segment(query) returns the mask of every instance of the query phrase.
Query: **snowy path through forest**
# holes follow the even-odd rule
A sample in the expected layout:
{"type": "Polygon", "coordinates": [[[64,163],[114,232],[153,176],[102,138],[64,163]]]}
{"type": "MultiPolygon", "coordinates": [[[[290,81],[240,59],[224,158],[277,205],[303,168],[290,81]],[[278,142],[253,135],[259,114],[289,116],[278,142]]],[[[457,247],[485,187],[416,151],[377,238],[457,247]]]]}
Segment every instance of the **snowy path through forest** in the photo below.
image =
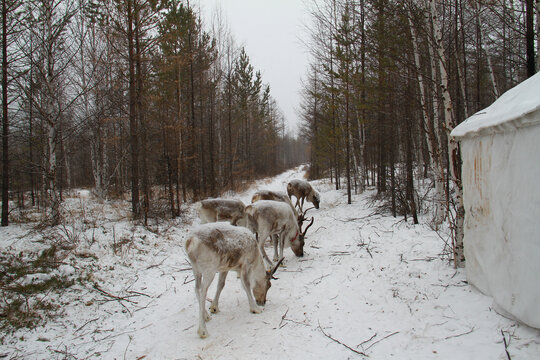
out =
{"type": "MultiPolygon", "coordinates": [[[[196,334],[198,316],[192,272],[182,249],[189,225],[162,226],[154,233],[127,222],[115,225],[115,238],[129,231],[136,244],[118,255],[111,252],[109,246],[113,223],[103,224],[104,232],[93,236],[98,240],[86,249],[99,259],[92,273],[97,288],[87,285],[71,291],[62,316],[49,321],[46,327],[15,334],[19,338],[1,346],[0,354],[16,358],[59,358],[154,359],[342,359],[352,358],[389,359],[508,359],[503,339],[505,335],[511,359],[534,359],[540,354],[540,332],[500,316],[492,309],[491,300],[466,284],[464,270],[456,270],[440,255],[445,243],[426,225],[411,225],[387,215],[375,214],[374,208],[368,206],[370,191],[353,197],[353,205],[346,205],[346,194],[323,181],[312,182],[322,197],[320,209],[308,212],[316,221],[307,234],[304,258],[296,258],[290,249],[285,250],[285,267],[278,270],[262,314],[249,314],[247,299],[236,276],[229,276],[220,300],[220,310],[207,325],[210,336],[202,341],[196,334]]],[[[247,204],[256,189],[284,190],[288,180],[302,177],[300,170],[294,169],[267,181],[262,181],[238,196],[247,204]]],[[[198,224],[191,209],[188,220],[198,224]]],[[[209,297],[213,297],[216,279],[209,290],[209,297]]]]}

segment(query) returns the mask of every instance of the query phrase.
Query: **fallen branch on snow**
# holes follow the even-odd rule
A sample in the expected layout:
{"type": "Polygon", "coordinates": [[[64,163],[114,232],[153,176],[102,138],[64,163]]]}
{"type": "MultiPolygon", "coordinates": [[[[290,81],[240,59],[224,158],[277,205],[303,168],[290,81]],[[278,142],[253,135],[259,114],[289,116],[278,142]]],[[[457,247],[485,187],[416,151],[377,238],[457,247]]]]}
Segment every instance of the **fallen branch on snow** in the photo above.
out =
{"type": "Polygon", "coordinates": [[[366,351],[373,346],[378,343],[394,335],[399,333],[399,331],[397,331],[395,332],[390,334],[373,343],[364,350],[366,351]]]}
{"type": "Polygon", "coordinates": [[[475,329],[474,325],[469,331],[459,334],[446,337],[444,340],[447,340],[451,338],[454,338],[466,335],[472,333],[475,329]]]}
{"type": "Polygon", "coordinates": [[[101,294],[111,298],[113,300],[120,301],[118,302],[125,301],[129,302],[131,303],[136,304],[138,303],[134,301],[129,299],[129,297],[141,296],[139,294],[127,295],[129,296],[122,297],[114,295],[100,288],[97,284],[93,284],[93,288],[99,291],[101,294]]]}
{"type": "MultiPolygon", "coordinates": [[[[511,360],[511,357],[508,351],[508,348],[510,340],[507,342],[505,335],[503,330],[501,328],[501,333],[503,337],[503,341],[505,349],[505,354],[506,352],[507,358],[509,360],[511,360]]],[[[511,338],[510,336],[509,339],[511,338]]]]}
{"type": "Polygon", "coordinates": [[[286,325],[287,324],[283,324],[283,321],[286,321],[302,325],[307,326],[311,326],[311,325],[307,323],[294,320],[287,318],[286,316],[289,310],[289,308],[287,308],[286,312],[282,315],[280,323],[278,327],[280,328],[280,329],[286,325]]]}
{"type": "Polygon", "coordinates": [[[326,337],[343,346],[357,354],[367,357],[369,357],[368,355],[349,346],[338,340],[334,338],[330,335],[326,333],[322,327],[321,328],[320,322],[318,322],[318,326],[321,331],[326,337]]]}
{"type": "Polygon", "coordinates": [[[377,333],[374,334],[374,335],[369,338],[369,339],[362,342],[355,346],[357,347],[357,348],[361,346],[362,346],[363,349],[363,346],[362,345],[371,341],[371,340],[377,336],[377,333]]]}
{"type": "Polygon", "coordinates": [[[352,253],[348,251],[334,251],[330,253],[329,256],[336,256],[349,255],[352,253]]]}

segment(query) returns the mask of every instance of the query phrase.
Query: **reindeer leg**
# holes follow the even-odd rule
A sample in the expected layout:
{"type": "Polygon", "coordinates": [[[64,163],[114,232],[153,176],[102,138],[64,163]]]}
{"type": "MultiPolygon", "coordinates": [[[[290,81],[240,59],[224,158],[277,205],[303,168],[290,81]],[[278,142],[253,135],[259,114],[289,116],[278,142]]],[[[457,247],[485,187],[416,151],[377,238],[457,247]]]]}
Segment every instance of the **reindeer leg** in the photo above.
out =
{"type": "MultiPolygon", "coordinates": [[[[283,258],[284,257],[283,253],[284,249],[284,239],[283,234],[280,234],[279,237],[279,242],[280,248],[279,259],[283,258]]],[[[280,265],[283,266],[283,263],[280,265]]]]}
{"type": "Polygon", "coordinates": [[[265,234],[264,233],[265,236],[260,238],[258,233],[256,233],[256,239],[258,244],[259,250],[264,261],[266,261],[269,266],[271,267],[273,266],[273,262],[271,261],[270,260],[265,251],[264,246],[264,240],[269,236],[265,234]]]}
{"type": "MultiPolygon", "coordinates": [[[[208,288],[213,280],[215,273],[211,272],[205,273],[202,277],[202,281],[199,280],[199,290],[198,294],[199,306],[199,326],[198,333],[201,338],[206,338],[208,335],[208,333],[205,322],[210,320],[211,318],[209,314],[206,310],[205,305],[206,297],[208,288]]],[[[197,275],[196,277],[196,287],[197,285],[197,275]]]]}
{"type": "Polygon", "coordinates": [[[195,279],[195,291],[197,299],[199,306],[199,326],[198,333],[201,338],[207,337],[207,332],[205,324],[204,315],[204,300],[201,305],[201,293],[200,295],[202,274],[197,270],[195,266],[193,266],[193,270],[195,279]]]}
{"type": "Polygon", "coordinates": [[[241,282],[244,289],[248,298],[249,305],[250,309],[250,312],[255,313],[257,314],[262,312],[262,309],[257,305],[252,292],[252,288],[249,279],[249,275],[248,275],[250,270],[248,266],[247,266],[243,268],[242,267],[241,276],[241,282]]]}
{"type": "Polygon", "coordinates": [[[273,242],[274,250],[274,254],[273,261],[275,262],[279,260],[278,253],[278,242],[279,238],[277,234],[276,236],[275,234],[271,236],[273,242]]]}
{"type": "Polygon", "coordinates": [[[216,291],[214,299],[210,307],[210,312],[213,313],[218,313],[219,311],[219,297],[223,288],[225,284],[226,278],[228,274],[228,271],[224,271],[219,273],[218,282],[216,291]]]}

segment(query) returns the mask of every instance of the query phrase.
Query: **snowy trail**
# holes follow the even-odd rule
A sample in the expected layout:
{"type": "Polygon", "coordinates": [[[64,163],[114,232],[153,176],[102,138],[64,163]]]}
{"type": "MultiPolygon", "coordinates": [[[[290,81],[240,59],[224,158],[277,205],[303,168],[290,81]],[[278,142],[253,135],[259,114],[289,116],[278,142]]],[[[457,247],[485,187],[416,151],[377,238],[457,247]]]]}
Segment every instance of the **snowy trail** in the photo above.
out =
{"type": "MultiPolygon", "coordinates": [[[[373,208],[367,207],[369,192],[353,197],[353,205],[346,205],[345,192],[332,190],[332,184],[313,182],[322,197],[321,208],[308,214],[315,217],[315,225],[309,229],[303,258],[296,258],[290,249],[286,249],[285,267],[277,271],[263,314],[249,314],[247,299],[236,276],[229,276],[220,300],[220,311],[207,325],[210,337],[201,341],[196,333],[198,317],[191,271],[182,248],[189,226],[180,225],[152,233],[143,229],[135,229],[136,246],[120,258],[104,248],[97,249],[101,265],[93,275],[100,288],[112,294],[134,295],[126,301],[118,301],[84,287],[70,295],[63,318],[52,319],[47,327],[24,333],[25,341],[1,346],[0,354],[24,358],[62,358],[69,353],[75,358],[134,359],[332,359],[363,358],[362,352],[372,359],[507,359],[501,329],[511,339],[508,351],[514,359],[532,359],[540,355],[540,332],[500,316],[491,307],[491,300],[466,284],[464,270],[456,271],[439,256],[444,244],[426,225],[412,226],[391,217],[373,214],[373,208]]],[[[238,196],[247,204],[256,189],[284,190],[288,180],[302,177],[300,170],[295,169],[258,184],[238,196]]],[[[213,297],[216,280],[209,289],[209,297],[213,297]]]]}

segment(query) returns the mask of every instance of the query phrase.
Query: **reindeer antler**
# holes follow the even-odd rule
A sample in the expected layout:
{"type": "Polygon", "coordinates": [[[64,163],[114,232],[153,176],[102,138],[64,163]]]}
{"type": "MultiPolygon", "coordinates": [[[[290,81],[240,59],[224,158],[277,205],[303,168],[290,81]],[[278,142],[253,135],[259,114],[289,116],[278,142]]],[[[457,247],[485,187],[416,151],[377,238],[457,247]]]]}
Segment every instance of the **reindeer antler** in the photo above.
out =
{"type": "Polygon", "coordinates": [[[279,278],[277,278],[273,276],[274,274],[277,270],[281,263],[283,262],[284,258],[285,257],[282,257],[271,270],[268,270],[268,275],[269,275],[271,279],[277,280],[279,278]]]}
{"type": "Polygon", "coordinates": [[[299,225],[301,231],[301,227],[304,221],[306,220],[305,215],[308,211],[315,208],[314,206],[312,207],[311,207],[302,212],[299,212],[299,214],[297,220],[298,223],[299,225]]]}
{"type": "Polygon", "coordinates": [[[305,236],[307,232],[307,231],[309,228],[310,227],[313,225],[314,221],[314,217],[312,217],[310,222],[309,224],[302,233],[303,236],[305,236]]]}

